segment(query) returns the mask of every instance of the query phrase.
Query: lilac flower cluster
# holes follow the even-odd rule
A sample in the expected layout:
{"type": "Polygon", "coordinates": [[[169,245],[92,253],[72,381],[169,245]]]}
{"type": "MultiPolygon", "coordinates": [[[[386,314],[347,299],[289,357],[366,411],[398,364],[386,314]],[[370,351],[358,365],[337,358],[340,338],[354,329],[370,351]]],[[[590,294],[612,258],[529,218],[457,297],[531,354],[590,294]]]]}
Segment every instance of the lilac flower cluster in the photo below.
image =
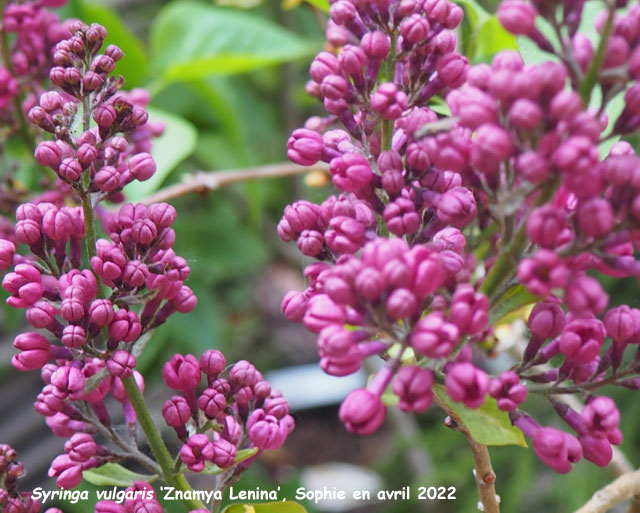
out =
{"type": "MultiPolygon", "coordinates": [[[[12,364],[19,371],[39,370],[44,384],[34,406],[55,434],[68,439],[63,453],[52,461],[49,472],[61,489],[75,488],[82,480],[83,472],[110,462],[136,461],[171,484],[182,471],[166,467],[161,458],[171,459],[161,439],[155,441],[139,414],[149,415],[143,403],[144,377],[136,370],[137,360],[155,329],[176,312],[188,313],[197,306],[197,298],[185,283],[191,271],[185,259],[174,253],[176,209],[164,202],[148,205],[124,203],[116,214],[101,210],[100,201],[120,202],[126,197],[123,188],[134,180],[148,180],[157,169],[151,154],[151,139],[162,132],[162,126],[148,122],[148,93],[142,90],[120,91],[124,81],[111,75],[124,53],[115,45],[104,46],[107,33],[103,26],[72,21],[66,25],[69,34],[51,48],[52,64],[47,74],[54,88],[43,92],[29,106],[27,119],[54,138],[40,141],[34,150],[36,162],[56,173],[54,188],[18,206],[14,220],[3,227],[0,242],[0,271],[7,271],[1,284],[9,294],[7,305],[25,310],[26,320],[34,330],[18,334],[12,364]],[[150,442],[156,461],[139,450],[135,436],[138,420],[150,442]],[[113,422],[113,407],[119,405],[128,436],[113,422]],[[100,219],[105,238],[96,238],[96,217],[100,219]]],[[[199,362],[192,356],[174,356],[165,366],[162,373],[168,386],[184,393],[166,404],[163,413],[185,443],[180,456],[190,470],[199,471],[203,456],[224,470],[235,465],[238,451],[245,448],[272,449],[281,446],[294,425],[286,401],[263,380],[261,374],[245,360],[228,369],[223,355],[212,349],[199,362]],[[195,391],[203,371],[208,377],[208,386],[196,400],[195,391]],[[187,421],[191,418],[200,431],[187,436],[187,421]],[[208,429],[215,431],[212,442],[206,443],[208,429]]],[[[141,500],[127,501],[122,505],[106,500],[96,506],[96,511],[163,511],[154,494],[141,500]]],[[[7,462],[12,474],[4,480],[6,492],[0,499],[14,501],[13,512],[38,511],[39,505],[30,506],[28,495],[14,495],[12,476],[19,477],[19,466],[7,462]]],[[[153,490],[150,485],[137,483],[132,490],[153,490]]]]}
{"type": "Polygon", "coordinates": [[[386,409],[381,396],[390,387],[404,411],[425,411],[434,399],[434,384],[441,383],[449,397],[471,409],[481,407],[489,396],[532,441],[539,458],[561,473],[583,457],[604,466],[611,460],[611,444],[620,444],[619,413],[612,399],[592,394],[607,383],[638,389],[638,363],[624,349],[640,342],[640,311],[625,305],[613,306],[593,272],[616,277],[640,277],[640,265],[635,258],[640,207],[636,176],[639,159],[628,142],[619,140],[602,159],[598,150],[599,143],[637,130],[635,50],[640,26],[636,5],[620,16],[613,5],[600,21],[602,53],[578,30],[583,2],[555,4],[506,0],[497,12],[506,30],[528,37],[556,59],[527,66],[517,52],[501,52],[489,63],[469,67],[465,58],[455,53],[455,36],[449,31],[460,22],[459,8],[445,0],[363,2],[340,0],[332,3],[327,38],[335,50],[321,52],[311,64],[308,91],[322,100],[330,117],[312,118],[288,140],[288,158],[304,166],[327,161],[334,186],[343,192],[318,205],[302,200],[286,207],[277,231],[284,241],[295,241],[303,255],[317,259],[304,269],[309,288],[288,293],[281,304],[285,316],[317,334],[320,365],[326,373],[342,376],[358,371],[367,357],[377,355],[387,362],[365,388],[353,391],[343,402],[338,415],[349,431],[369,435],[383,424],[386,409]],[[483,342],[491,337],[495,321],[526,304],[535,304],[528,320],[530,339],[518,364],[492,378],[481,367],[483,342]],[[541,426],[519,409],[530,392],[542,393],[577,435],[541,426]],[[535,26],[537,12],[571,35],[559,45],[548,40],[535,26]],[[579,414],[554,398],[566,393],[584,394],[587,404],[579,414]],[[604,110],[614,95],[625,93],[623,114],[610,122],[604,110]],[[435,93],[444,97],[452,117],[438,116],[428,105],[435,93]],[[601,109],[586,108],[594,86],[602,89],[601,109]]]}
{"type": "Polygon", "coordinates": [[[209,462],[222,469],[227,469],[236,464],[236,458],[240,450],[257,448],[257,452],[280,448],[294,427],[294,421],[289,412],[289,405],[279,391],[273,390],[256,368],[245,359],[227,367],[225,356],[217,350],[208,350],[198,359],[193,355],[175,355],[164,365],[162,373],[166,386],[181,393],[166,401],[162,409],[162,413],[167,425],[171,426],[184,444],[180,451],[181,460],[191,472],[201,472],[209,462]],[[198,390],[204,373],[206,388],[198,390]]]}

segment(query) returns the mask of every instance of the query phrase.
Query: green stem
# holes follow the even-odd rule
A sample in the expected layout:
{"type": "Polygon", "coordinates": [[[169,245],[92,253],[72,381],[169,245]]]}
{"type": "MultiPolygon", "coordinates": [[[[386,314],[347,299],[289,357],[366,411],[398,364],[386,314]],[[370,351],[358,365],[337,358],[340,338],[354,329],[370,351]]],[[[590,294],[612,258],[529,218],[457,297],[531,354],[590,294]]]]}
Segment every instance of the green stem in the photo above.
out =
{"type": "Polygon", "coordinates": [[[590,67],[585,78],[580,85],[579,90],[581,96],[585,107],[589,105],[592,91],[596,84],[598,77],[606,51],[609,38],[612,32],[615,12],[615,2],[612,1],[609,7],[608,15],[599,43],[598,47],[595,53],[590,67]]]}
{"type": "Polygon", "coordinates": [[[84,218],[86,237],[86,249],[89,260],[96,255],[96,233],[94,213],[93,207],[91,203],[91,195],[85,192],[82,196],[82,203],[84,218]]]}
{"type": "MultiPolygon", "coordinates": [[[[381,151],[386,151],[391,149],[391,145],[393,133],[394,121],[385,119],[382,122],[381,147],[381,151]]],[[[392,34],[391,41],[391,46],[389,54],[389,58],[386,63],[386,80],[389,82],[393,82],[395,71],[395,63],[396,41],[395,37],[392,34]]]]}
{"type": "MultiPolygon", "coordinates": [[[[496,293],[500,290],[501,286],[511,278],[515,272],[522,253],[528,242],[526,231],[526,219],[524,219],[520,227],[513,238],[506,247],[503,252],[500,253],[487,275],[479,290],[490,298],[494,302],[496,293]]],[[[542,189],[532,207],[538,206],[548,201],[555,191],[558,185],[558,180],[552,180],[542,189]]]]}
{"type": "MultiPolygon", "coordinates": [[[[182,474],[175,474],[173,469],[174,465],[170,454],[163,441],[161,436],[150,415],[143,397],[133,377],[131,376],[122,380],[127,395],[136,413],[138,421],[146,437],[153,454],[161,469],[164,481],[168,484],[184,492],[192,491],[191,487],[182,474]]],[[[186,499],[182,501],[190,509],[199,509],[205,507],[203,503],[196,499],[186,499]]]]}

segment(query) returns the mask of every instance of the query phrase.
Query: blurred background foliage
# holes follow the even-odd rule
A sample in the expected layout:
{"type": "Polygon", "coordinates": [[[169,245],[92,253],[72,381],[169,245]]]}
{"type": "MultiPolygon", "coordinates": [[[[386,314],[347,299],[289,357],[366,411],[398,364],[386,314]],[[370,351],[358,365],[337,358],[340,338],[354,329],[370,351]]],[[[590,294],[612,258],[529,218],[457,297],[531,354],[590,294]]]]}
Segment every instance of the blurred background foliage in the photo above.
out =
{"type": "MultiPolygon", "coordinates": [[[[126,88],[147,87],[152,95],[151,117],[166,122],[166,135],[153,146],[159,168],[158,177],[127,191],[131,200],[139,199],[195,170],[227,170],[285,161],[286,139],[293,128],[300,126],[309,115],[322,115],[321,106],[304,93],[308,65],[314,54],[323,48],[327,0],[175,0],[167,3],[159,0],[71,0],[60,14],[106,25],[109,35],[108,41],[123,48],[125,55],[116,70],[125,77],[126,88]]],[[[173,201],[178,210],[176,252],[187,259],[192,271],[189,283],[199,297],[198,309],[186,316],[175,316],[155,333],[140,363],[148,383],[147,396],[159,405],[170,395],[158,378],[162,362],[175,352],[198,354],[211,346],[223,350],[231,360],[249,357],[263,372],[316,361],[315,340],[302,328],[288,323],[280,313],[280,301],[287,289],[302,288],[303,261],[277,238],[275,227],[285,204],[302,197],[320,202],[330,192],[329,188],[309,188],[302,177],[242,183],[203,196],[193,195],[173,201]]],[[[364,506],[349,511],[393,512],[476,512],[477,495],[472,474],[473,461],[462,435],[443,426],[443,416],[435,409],[415,419],[393,413],[381,433],[366,439],[347,434],[338,422],[336,405],[296,412],[298,427],[283,449],[260,459],[235,487],[272,489],[281,485],[280,497],[292,497],[308,469],[334,462],[345,462],[375,471],[388,491],[412,484],[415,499],[418,486],[456,486],[456,501],[398,501],[364,506]]],[[[559,476],[537,461],[531,450],[511,446],[491,448],[503,510],[510,513],[541,511],[548,513],[573,511],[612,478],[610,472],[583,461],[568,476],[559,476]]],[[[497,0],[459,0],[467,15],[460,32],[460,45],[473,63],[490,60],[497,51],[518,48],[518,42],[501,28],[494,14],[497,0]]],[[[634,465],[640,464],[640,410],[632,393],[613,392],[620,406],[625,437],[622,448],[634,465]]],[[[7,365],[11,351],[11,333],[18,329],[23,314],[4,307],[2,314],[3,347],[0,386],[19,379],[7,365]]],[[[34,455],[25,459],[33,485],[53,486],[53,480],[45,479],[47,463],[31,439],[5,440],[34,455]]],[[[626,303],[638,307],[637,281],[608,282],[613,304],[626,303]]],[[[27,403],[23,421],[42,427],[42,443],[54,444],[53,455],[62,443],[45,437],[44,424],[27,403]]],[[[558,419],[548,418],[549,408],[532,400],[532,411],[542,420],[559,425],[558,419]]],[[[93,511],[87,504],[63,505],[64,512],[93,511]]],[[[24,156],[24,149],[14,148],[4,156],[24,156]]],[[[35,179],[26,171],[19,176],[26,184],[35,179]]],[[[530,47],[528,58],[541,58],[530,47]]],[[[310,512],[319,511],[313,504],[306,504],[310,512]]],[[[206,479],[195,484],[207,488],[206,479]]]]}

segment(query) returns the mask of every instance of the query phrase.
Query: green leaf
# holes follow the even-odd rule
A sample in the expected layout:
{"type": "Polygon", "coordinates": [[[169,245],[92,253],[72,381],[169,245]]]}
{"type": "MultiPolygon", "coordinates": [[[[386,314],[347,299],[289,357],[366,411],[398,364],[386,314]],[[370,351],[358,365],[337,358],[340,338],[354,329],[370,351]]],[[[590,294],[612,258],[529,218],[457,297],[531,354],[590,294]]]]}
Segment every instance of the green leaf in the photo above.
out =
{"type": "Polygon", "coordinates": [[[250,9],[258,6],[262,4],[264,0],[215,0],[217,5],[236,8],[245,9],[250,9]]]}
{"type": "Polygon", "coordinates": [[[330,6],[328,1],[326,0],[306,0],[307,3],[323,11],[324,12],[328,13],[329,11],[330,6]]]}
{"type": "Polygon", "coordinates": [[[527,305],[531,304],[540,300],[539,297],[531,293],[522,285],[515,285],[507,290],[491,308],[489,312],[489,325],[494,326],[509,314],[527,305]]]}
{"type": "Polygon", "coordinates": [[[231,505],[224,509],[223,513],[307,513],[307,510],[301,504],[291,501],[286,501],[284,502],[277,502],[253,504],[237,504],[231,505]]]}
{"type": "Polygon", "coordinates": [[[172,82],[196,80],[207,76],[239,73],[251,71],[268,66],[300,59],[311,55],[319,48],[319,44],[301,37],[263,18],[248,12],[205,5],[188,1],[172,2],[162,9],[152,24],[150,36],[154,69],[165,85],[172,82]]]}
{"type": "Polygon", "coordinates": [[[507,413],[498,409],[495,399],[488,397],[484,405],[476,409],[470,409],[459,403],[452,401],[446,393],[444,385],[435,384],[434,391],[461,420],[466,425],[475,441],[488,446],[496,446],[515,445],[523,447],[527,447],[523,433],[511,424],[507,413]]]}
{"type": "Polygon", "coordinates": [[[107,463],[97,468],[83,471],[83,478],[90,483],[97,486],[114,486],[125,487],[132,486],[135,481],[141,481],[150,482],[156,478],[156,476],[136,473],[129,470],[116,463],[107,463]]]}
{"type": "Polygon", "coordinates": [[[477,32],[477,39],[475,49],[475,60],[487,60],[500,51],[507,50],[517,50],[518,46],[515,36],[506,31],[499,22],[498,18],[494,15],[487,19],[482,25],[477,32]]]}
{"type": "Polygon", "coordinates": [[[144,182],[134,181],[125,188],[128,200],[135,201],[145,197],[159,188],[173,169],[183,160],[194,152],[197,141],[197,130],[192,124],[180,117],[151,107],[147,107],[150,121],[154,122],[158,121],[164,123],[165,127],[163,135],[153,140],[152,153],[157,165],[157,170],[151,178],[144,182]]]}
{"type": "Polygon", "coordinates": [[[490,17],[490,15],[483,6],[482,6],[475,0],[456,0],[456,3],[463,7],[466,17],[465,17],[469,24],[473,33],[480,27],[485,24],[490,17]]]}
{"type": "Polygon", "coordinates": [[[117,44],[122,50],[125,56],[116,66],[116,72],[125,77],[126,88],[130,88],[141,84],[147,76],[148,68],[148,59],[143,45],[139,38],[128,28],[118,14],[112,9],[95,0],[77,0],[73,5],[73,15],[89,23],[99,23],[107,29],[108,34],[106,44],[117,44]]]}

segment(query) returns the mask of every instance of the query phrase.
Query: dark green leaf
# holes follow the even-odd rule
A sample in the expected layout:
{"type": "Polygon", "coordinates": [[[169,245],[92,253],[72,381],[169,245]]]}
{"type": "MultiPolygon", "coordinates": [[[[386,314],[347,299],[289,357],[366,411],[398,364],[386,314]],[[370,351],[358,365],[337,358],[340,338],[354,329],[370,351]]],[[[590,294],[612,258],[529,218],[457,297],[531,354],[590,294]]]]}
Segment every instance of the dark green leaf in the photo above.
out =
{"type": "Polygon", "coordinates": [[[491,308],[489,312],[489,325],[494,326],[506,316],[511,313],[525,306],[540,301],[539,297],[531,293],[521,285],[515,285],[507,290],[496,303],[491,308]]]}
{"type": "Polygon", "coordinates": [[[142,481],[149,482],[155,479],[156,476],[135,473],[115,463],[107,463],[97,468],[83,471],[83,478],[90,483],[99,486],[116,486],[125,487],[132,486],[135,481],[142,481]]]}
{"type": "Polygon", "coordinates": [[[452,401],[446,393],[445,387],[441,385],[434,385],[434,391],[461,420],[466,425],[475,441],[488,446],[496,446],[515,445],[523,447],[527,447],[523,433],[511,424],[507,413],[498,409],[495,399],[488,397],[484,405],[476,409],[470,409],[459,403],[452,401]]]}
{"type": "Polygon", "coordinates": [[[251,13],[205,5],[188,1],[172,2],[160,11],[152,26],[150,35],[154,67],[164,85],[172,82],[196,80],[208,76],[241,73],[284,62],[294,61],[312,55],[320,46],[251,13]]]}

